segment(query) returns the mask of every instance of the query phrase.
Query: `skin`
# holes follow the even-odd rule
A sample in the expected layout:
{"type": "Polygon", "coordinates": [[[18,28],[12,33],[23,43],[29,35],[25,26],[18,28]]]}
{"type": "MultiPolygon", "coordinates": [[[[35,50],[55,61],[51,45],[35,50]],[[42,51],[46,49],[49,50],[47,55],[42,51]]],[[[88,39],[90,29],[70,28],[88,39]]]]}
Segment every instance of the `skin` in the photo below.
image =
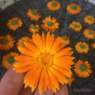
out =
{"type": "MultiPolygon", "coordinates": [[[[12,70],[13,68],[13,66],[10,67],[10,68],[3,77],[0,83],[0,95],[41,95],[39,93],[39,89],[38,88],[33,92],[31,92],[31,88],[27,87],[28,88],[24,88],[23,80],[24,80],[25,73],[14,73],[16,72],[12,70]]],[[[52,93],[54,92],[50,89],[47,89],[46,93],[44,90],[42,93],[42,95],[68,95],[68,90],[66,84],[62,85],[60,83],[60,88],[59,92],[58,89],[56,93],[52,93]]]]}

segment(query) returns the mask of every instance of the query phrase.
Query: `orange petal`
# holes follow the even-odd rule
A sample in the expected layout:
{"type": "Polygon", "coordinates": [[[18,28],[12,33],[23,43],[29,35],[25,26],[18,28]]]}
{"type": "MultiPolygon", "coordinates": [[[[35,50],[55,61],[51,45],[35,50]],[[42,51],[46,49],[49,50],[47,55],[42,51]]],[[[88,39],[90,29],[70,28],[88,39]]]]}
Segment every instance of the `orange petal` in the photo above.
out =
{"type": "Polygon", "coordinates": [[[53,68],[57,70],[63,74],[64,75],[68,77],[71,77],[71,71],[69,70],[67,70],[61,67],[54,65],[52,65],[52,69],[53,68]]]}
{"type": "Polygon", "coordinates": [[[50,38],[49,39],[47,50],[47,53],[49,53],[54,42],[54,34],[51,34],[50,38]]]}
{"type": "MultiPolygon", "coordinates": [[[[58,81],[62,84],[67,83],[67,80],[64,75],[55,69],[51,67],[49,67],[50,71],[57,77],[58,81]]],[[[59,90],[59,89],[58,88],[58,90],[59,90]]]]}
{"type": "Polygon", "coordinates": [[[57,79],[52,72],[48,69],[47,68],[48,72],[51,82],[55,88],[56,87],[58,90],[59,88],[59,84],[57,79]]]}
{"type": "Polygon", "coordinates": [[[49,46],[48,48],[48,44],[51,42],[49,42],[50,36],[50,32],[48,32],[46,38],[46,51],[47,53],[49,46]]]}
{"type": "Polygon", "coordinates": [[[37,58],[25,55],[21,55],[14,57],[15,60],[22,61],[31,61],[35,60],[36,62],[37,58]]]}
{"type": "Polygon", "coordinates": [[[22,53],[26,55],[28,55],[33,57],[37,57],[39,56],[27,48],[26,47],[18,46],[18,50],[22,53]]]}
{"type": "Polygon", "coordinates": [[[39,89],[40,95],[41,95],[42,92],[44,88],[45,77],[44,76],[44,68],[41,73],[39,84],[39,89]]]}
{"type": "Polygon", "coordinates": [[[32,43],[27,41],[28,42],[24,42],[25,46],[32,51],[38,55],[40,55],[41,52],[40,51],[38,48],[39,47],[35,47],[37,46],[32,43]]]}
{"type": "Polygon", "coordinates": [[[55,41],[51,49],[50,54],[52,54],[52,55],[56,53],[56,51],[58,48],[61,42],[61,38],[59,37],[58,36],[55,40],[55,41]]]}
{"type": "Polygon", "coordinates": [[[54,59],[55,59],[62,56],[67,54],[67,52],[68,52],[73,48],[67,47],[69,48],[65,48],[59,51],[55,54],[54,55],[54,59]]]}
{"type": "Polygon", "coordinates": [[[42,69],[43,68],[39,67],[34,74],[32,79],[29,85],[31,87],[35,86],[35,84],[37,88],[37,86],[39,81],[40,75],[42,69]]]}
{"type": "Polygon", "coordinates": [[[45,37],[44,32],[42,32],[42,36],[43,46],[43,51],[45,52],[46,51],[45,48],[46,48],[45,37]]]}

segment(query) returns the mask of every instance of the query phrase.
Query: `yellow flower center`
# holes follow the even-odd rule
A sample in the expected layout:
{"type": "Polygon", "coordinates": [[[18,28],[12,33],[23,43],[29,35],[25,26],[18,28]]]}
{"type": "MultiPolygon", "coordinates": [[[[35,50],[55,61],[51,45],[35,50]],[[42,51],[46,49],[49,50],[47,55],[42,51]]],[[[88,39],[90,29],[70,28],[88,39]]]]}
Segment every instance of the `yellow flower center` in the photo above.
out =
{"type": "Polygon", "coordinates": [[[37,15],[37,12],[36,11],[32,11],[31,14],[35,16],[37,15]]]}
{"type": "Polygon", "coordinates": [[[13,22],[12,20],[12,25],[17,25],[18,23],[17,19],[16,21],[15,19],[13,22]]]}
{"type": "Polygon", "coordinates": [[[76,10],[78,8],[74,5],[72,6],[71,7],[72,10],[76,10]]]}
{"type": "Polygon", "coordinates": [[[58,5],[56,3],[52,3],[52,6],[55,7],[58,5]]]}
{"type": "Polygon", "coordinates": [[[82,63],[79,67],[79,70],[82,71],[86,71],[87,69],[87,67],[83,64],[82,63]]]}
{"type": "Polygon", "coordinates": [[[83,45],[80,45],[80,48],[83,49],[85,48],[85,45],[81,44],[83,45]]]}
{"type": "Polygon", "coordinates": [[[4,39],[0,42],[4,45],[8,43],[8,40],[6,39],[4,39]]]}
{"type": "Polygon", "coordinates": [[[47,23],[48,27],[50,27],[54,24],[51,22],[49,22],[47,23]]]}
{"type": "Polygon", "coordinates": [[[90,32],[88,32],[89,35],[93,35],[92,34],[91,30],[90,32]]]}
{"type": "Polygon", "coordinates": [[[38,61],[42,67],[45,66],[43,67],[48,67],[52,65],[53,65],[53,56],[51,54],[47,53],[42,53],[42,54],[38,56],[38,61]]]}
{"type": "Polygon", "coordinates": [[[76,24],[75,23],[74,28],[78,28],[78,25],[76,24]]]}
{"type": "Polygon", "coordinates": [[[10,56],[7,60],[9,64],[13,63],[15,61],[13,56],[10,56]]]}
{"type": "Polygon", "coordinates": [[[88,20],[91,21],[92,20],[89,16],[88,20]]]}

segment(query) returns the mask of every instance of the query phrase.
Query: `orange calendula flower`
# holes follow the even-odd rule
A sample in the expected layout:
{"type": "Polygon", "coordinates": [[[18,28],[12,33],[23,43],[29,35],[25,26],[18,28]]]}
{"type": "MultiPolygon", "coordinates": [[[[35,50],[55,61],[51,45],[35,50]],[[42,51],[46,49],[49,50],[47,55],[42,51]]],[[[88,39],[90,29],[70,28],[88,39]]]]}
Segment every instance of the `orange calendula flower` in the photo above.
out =
{"type": "Polygon", "coordinates": [[[93,49],[94,47],[95,49],[95,40],[94,43],[91,44],[93,49]]]}
{"type": "Polygon", "coordinates": [[[59,10],[61,8],[61,4],[57,1],[50,1],[49,3],[48,1],[47,7],[49,10],[54,11],[59,10]]]}
{"type": "Polygon", "coordinates": [[[15,17],[9,20],[8,21],[7,25],[10,29],[14,31],[18,29],[20,28],[18,27],[22,27],[22,23],[21,19],[17,18],[19,17],[15,17]]]}
{"type": "Polygon", "coordinates": [[[59,83],[63,84],[68,82],[66,78],[71,76],[71,72],[70,69],[72,64],[74,64],[73,59],[75,58],[71,56],[73,52],[72,52],[70,47],[66,48],[62,48],[66,45],[62,44],[61,43],[61,38],[59,37],[58,36],[55,40],[54,38],[54,34],[51,34],[51,36],[49,31],[47,34],[45,39],[44,31],[41,36],[37,33],[38,34],[33,34],[32,39],[33,39],[33,43],[26,41],[25,43],[24,41],[25,47],[19,46],[18,48],[20,52],[24,54],[25,55],[22,55],[15,57],[15,60],[19,61],[17,62],[12,66],[14,66],[13,70],[14,70],[18,73],[20,73],[27,72],[24,79],[25,87],[29,86],[30,87],[32,88],[32,93],[37,87],[38,85],[39,89],[40,95],[44,89],[45,92],[48,89],[46,88],[51,89],[55,92],[56,92],[56,88],[59,89],[59,83]]]}
{"type": "Polygon", "coordinates": [[[44,23],[41,25],[43,28],[44,29],[47,31],[51,32],[55,32],[55,30],[59,28],[59,23],[58,23],[56,18],[52,17],[54,18],[51,19],[50,15],[49,17],[46,17],[42,22],[44,23]]]}
{"type": "Polygon", "coordinates": [[[31,33],[35,33],[39,32],[40,28],[39,25],[37,25],[31,24],[29,28],[29,30],[31,33]]]}
{"type": "Polygon", "coordinates": [[[88,15],[84,17],[84,22],[90,25],[92,25],[94,22],[95,21],[93,16],[88,15]]]}
{"type": "Polygon", "coordinates": [[[61,39],[61,43],[64,43],[66,45],[70,44],[70,38],[69,37],[65,35],[66,36],[62,36],[61,39]]]}
{"type": "Polygon", "coordinates": [[[20,38],[16,44],[18,45],[16,46],[25,46],[24,43],[24,41],[27,41],[32,42],[32,39],[28,37],[24,37],[20,38]]]}
{"type": "Polygon", "coordinates": [[[84,61],[83,63],[83,60],[78,60],[74,66],[74,70],[76,74],[79,74],[77,75],[84,78],[89,77],[92,72],[90,64],[89,65],[88,61],[84,61]]]}
{"type": "Polygon", "coordinates": [[[79,7],[81,6],[79,6],[75,3],[71,3],[71,4],[67,6],[66,10],[70,13],[72,14],[76,14],[80,13],[82,9],[79,7]]]}
{"type": "Polygon", "coordinates": [[[82,26],[80,22],[74,21],[71,23],[70,23],[69,27],[73,29],[71,30],[77,31],[75,32],[80,32],[82,30],[82,26]]]}
{"type": "Polygon", "coordinates": [[[82,53],[87,53],[89,49],[89,45],[87,43],[83,42],[78,42],[75,46],[75,50],[76,48],[77,52],[82,53]]]}
{"type": "Polygon", "coordinates": [[[8,50],[14,46],[14,42],[16,42],[12,39],[14,38],[8,34],[4,36],[0,36],[0,50],[4,50],[2,51],[7,50],[8,50]]]}
{"type": "Polygon", "coordinates": [[[71,86],[71,85],[75,79],[73,74],[71,74],[71,77],[66,77],[68,81],[69,86],[71,86]]]}
{"type": "Polygon", "coordinates": [[[41,16],[39,12],[37,11],[39,10],[32,9],[34,10],[29,9],[27,13],[27,15],[31,20],[35,20],[36,21],[41,18],[41,16]]]}
{"type": "Polygon", "coordinates": [[[85,29],[84,33],[83,33],[86,38],[90,39],[94,39],[95,34],[94,30],[86,29],[85,29]]]}
{"type": "Polygon", "coordinates": [[[7,68],[8,70],[14,62],[15,61],[14,57],[18,56],[19,54],[15,52],[11,52],[11,53],[6,54],[8,55],[3,56],[2,63],[3,67],[7,68]]]}

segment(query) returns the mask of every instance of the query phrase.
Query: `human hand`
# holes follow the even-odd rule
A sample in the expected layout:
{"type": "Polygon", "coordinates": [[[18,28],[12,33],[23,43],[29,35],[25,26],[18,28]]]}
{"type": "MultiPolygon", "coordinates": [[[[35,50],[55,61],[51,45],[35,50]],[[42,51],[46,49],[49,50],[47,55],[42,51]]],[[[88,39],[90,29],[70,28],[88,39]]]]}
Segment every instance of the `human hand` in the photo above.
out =
{"type": "MultiPolygon", "coordinates": [[[[13,66],[10,67],[10,68],[6,73],[2,79],[0,83],[0,95],[41,95],[39,93],[39,89],[38,88],[34,91],[36,92],[31,92],[31,88],[27,87],[28,88],[24,88],[23,80],[24,80],[25,73],[17,73],[14,71],[13,70],[13,66]]],[[[42,95],[68,95],[68,90],[66,84],[65,85],[61,85],[60,83],[60,88],[59,92],[58,89],[56,93],[52,93],[54,92],[50,89],[49,88],[46,92],[44,91],[43,90],[42,95]]]]}

